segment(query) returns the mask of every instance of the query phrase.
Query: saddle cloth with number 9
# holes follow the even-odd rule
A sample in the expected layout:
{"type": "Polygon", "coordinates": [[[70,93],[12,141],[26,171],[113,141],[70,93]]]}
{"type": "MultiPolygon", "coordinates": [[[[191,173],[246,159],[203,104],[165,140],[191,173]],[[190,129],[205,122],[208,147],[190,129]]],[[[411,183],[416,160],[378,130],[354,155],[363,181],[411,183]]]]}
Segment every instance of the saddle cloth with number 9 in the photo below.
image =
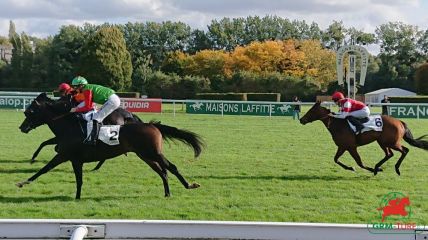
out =
{"type": "MultiPolygon", "coordinates": [[[[363,123],[364,128],[362,129],[361,133],[369,131],[377,131],[381,132],[383,127],[383,122],[381,116],[382,115],[371,115],[370,117],[369,115],[369,119],[367,122],[363,123]]],[[[348,123],[352,130],[355,132],[356,130],[355,126],[353,125],[348,121],[348,123]]]]}
{"type": "Polygon", "coordinates": [[[104,125],[100,127],[99,136],[98,134],[98,139],[105,143],[109,145],[118,145],[119,143],[119,139],[120,125],[104,125]]]}

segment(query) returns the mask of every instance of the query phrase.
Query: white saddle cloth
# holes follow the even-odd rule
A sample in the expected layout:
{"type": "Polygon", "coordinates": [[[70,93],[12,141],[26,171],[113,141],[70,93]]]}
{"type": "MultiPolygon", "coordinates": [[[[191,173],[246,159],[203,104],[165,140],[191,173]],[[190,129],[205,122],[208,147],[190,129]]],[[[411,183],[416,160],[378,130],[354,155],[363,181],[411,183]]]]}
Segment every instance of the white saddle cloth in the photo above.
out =
{"type": "MultiPolygon", "coordinates": [[[[381,132],[383,127],[383,122],[381,116],[382,115],[373,115],[369,116],[369,121],[363,123],[364,128],[362,129],[361,133],[369,131],[377,131],[381,132]]],[[[353,125],[348,121],[347,121],[350,127],[354,132],[355,134],[356,130],[356,127],[353,125]]]]}
{"type": "Polygon", "coordinates": [[[98,139],[105,143],[109,145],[118,145],[119,143],[119,139],[120,125],[104,125],[100,127],[99,136],[98,134],[98,139]]]}

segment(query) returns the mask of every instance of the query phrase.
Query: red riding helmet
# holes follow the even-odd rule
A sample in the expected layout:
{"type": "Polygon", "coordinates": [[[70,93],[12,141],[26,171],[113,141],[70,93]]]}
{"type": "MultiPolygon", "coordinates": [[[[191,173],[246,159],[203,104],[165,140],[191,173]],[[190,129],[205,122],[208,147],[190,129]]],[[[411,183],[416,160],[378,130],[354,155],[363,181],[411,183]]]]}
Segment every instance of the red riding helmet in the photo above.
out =
{"type": "Polygon", "coordinates": [[[339,101],[337,100],[343,99],[345,98],[343,93],[339,92],[335,92],[332,96],[332,100],[335,101],[339,101]]]}
{"type": "Polygon", "coordinates": [[[71,86],[69,84],[65,83],[61,83],[58,87],[58,91],[63,92],[69,92],[71,90],[71,86]]]}

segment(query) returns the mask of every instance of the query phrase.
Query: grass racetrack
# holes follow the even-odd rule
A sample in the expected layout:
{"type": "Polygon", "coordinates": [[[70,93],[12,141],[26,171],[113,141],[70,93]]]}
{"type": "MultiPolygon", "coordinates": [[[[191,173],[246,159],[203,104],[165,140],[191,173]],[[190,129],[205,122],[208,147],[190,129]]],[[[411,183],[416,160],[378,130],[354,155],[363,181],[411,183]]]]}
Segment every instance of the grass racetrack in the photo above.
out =
{"type": "MultiPolygon", "coordinates": [[[[428,224],[428,196],[427,191],[428,173],[428,152],[409,146],[410,150],[401,167],[401,177],[395,174],[394,165],[398,158],[398,153],[383,166],[384,171],[375,176],[365,170],[359,168],[347,152],[341,158],[344,163],[358,169],[355,173],[344,170],[332,161],[336,148],[327,130],[319,121],[304,126],[288,117],[269,117],[193,115],[179,113],[174,117],[172,113],[139,115],[145,121],[156,119],[165,124],[194,131],[204,138],[207,145],[199,159],[193,160],[193,151],[181,143],[164,143],[164,155],[174,163],[189,182],[201,183],[201,189],[185,190],[174,175],[169,174],[171,197],[165,199],[161,178],[133,153],[106,161],[103,167],[97,172],[89,171],[97,164],[93,163],[84,165],[82,199],[75,201],[75,178],[70,162],[64,163],[23,188],[16,187],[15,183],[29,178],[54,156],[53,146],[46,147],[39,156],[36,163],[31,165],[29,161],[33,153],[41,142],[54,136],[45,125],[27,134],[21,133],[18,128],[24,118],[22,111],[2,110],[0,116],[0,218],[76,218],[155,219],[259,221],[354,223],[366,223],[379,217],[378,208],[383,196],[390,192],[401,192],[410,197],[413,217],[421,220],[417,224],[428,224]]],[[[358,148],[363,162],[372,167],[383,157],[383,152],[376,143],[358,148]]],[[[404,119],[416,138],[428,133],[427,120],[404,119]]]]}

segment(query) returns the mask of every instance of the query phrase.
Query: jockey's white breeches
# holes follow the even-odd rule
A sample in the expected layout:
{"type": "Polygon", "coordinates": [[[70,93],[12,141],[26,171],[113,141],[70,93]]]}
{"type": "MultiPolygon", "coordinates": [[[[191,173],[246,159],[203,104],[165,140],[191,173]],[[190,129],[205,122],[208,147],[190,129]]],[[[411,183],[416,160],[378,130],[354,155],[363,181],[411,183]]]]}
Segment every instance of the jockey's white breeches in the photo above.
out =
{"type": "Polygon", "coordinates": [[[337,118],[341,118],[343,119],[347,117],[348,116],[352,116],[358,118],[365,118],[370,116],[370,111],[369,107],[366,106],[360,110],[355,111],[351,112],[342,112],[337,115],[333,116],[337,118]]]}
{"type": "Polygon", "coordinates": [[[100,109],[100,110],[94,113],[92,117],[92,119],[97,121],[101,123],[106,117],[120,106],[120,99],[116,94],[112,94],[108,99],[103,105],[100,109]]]}

